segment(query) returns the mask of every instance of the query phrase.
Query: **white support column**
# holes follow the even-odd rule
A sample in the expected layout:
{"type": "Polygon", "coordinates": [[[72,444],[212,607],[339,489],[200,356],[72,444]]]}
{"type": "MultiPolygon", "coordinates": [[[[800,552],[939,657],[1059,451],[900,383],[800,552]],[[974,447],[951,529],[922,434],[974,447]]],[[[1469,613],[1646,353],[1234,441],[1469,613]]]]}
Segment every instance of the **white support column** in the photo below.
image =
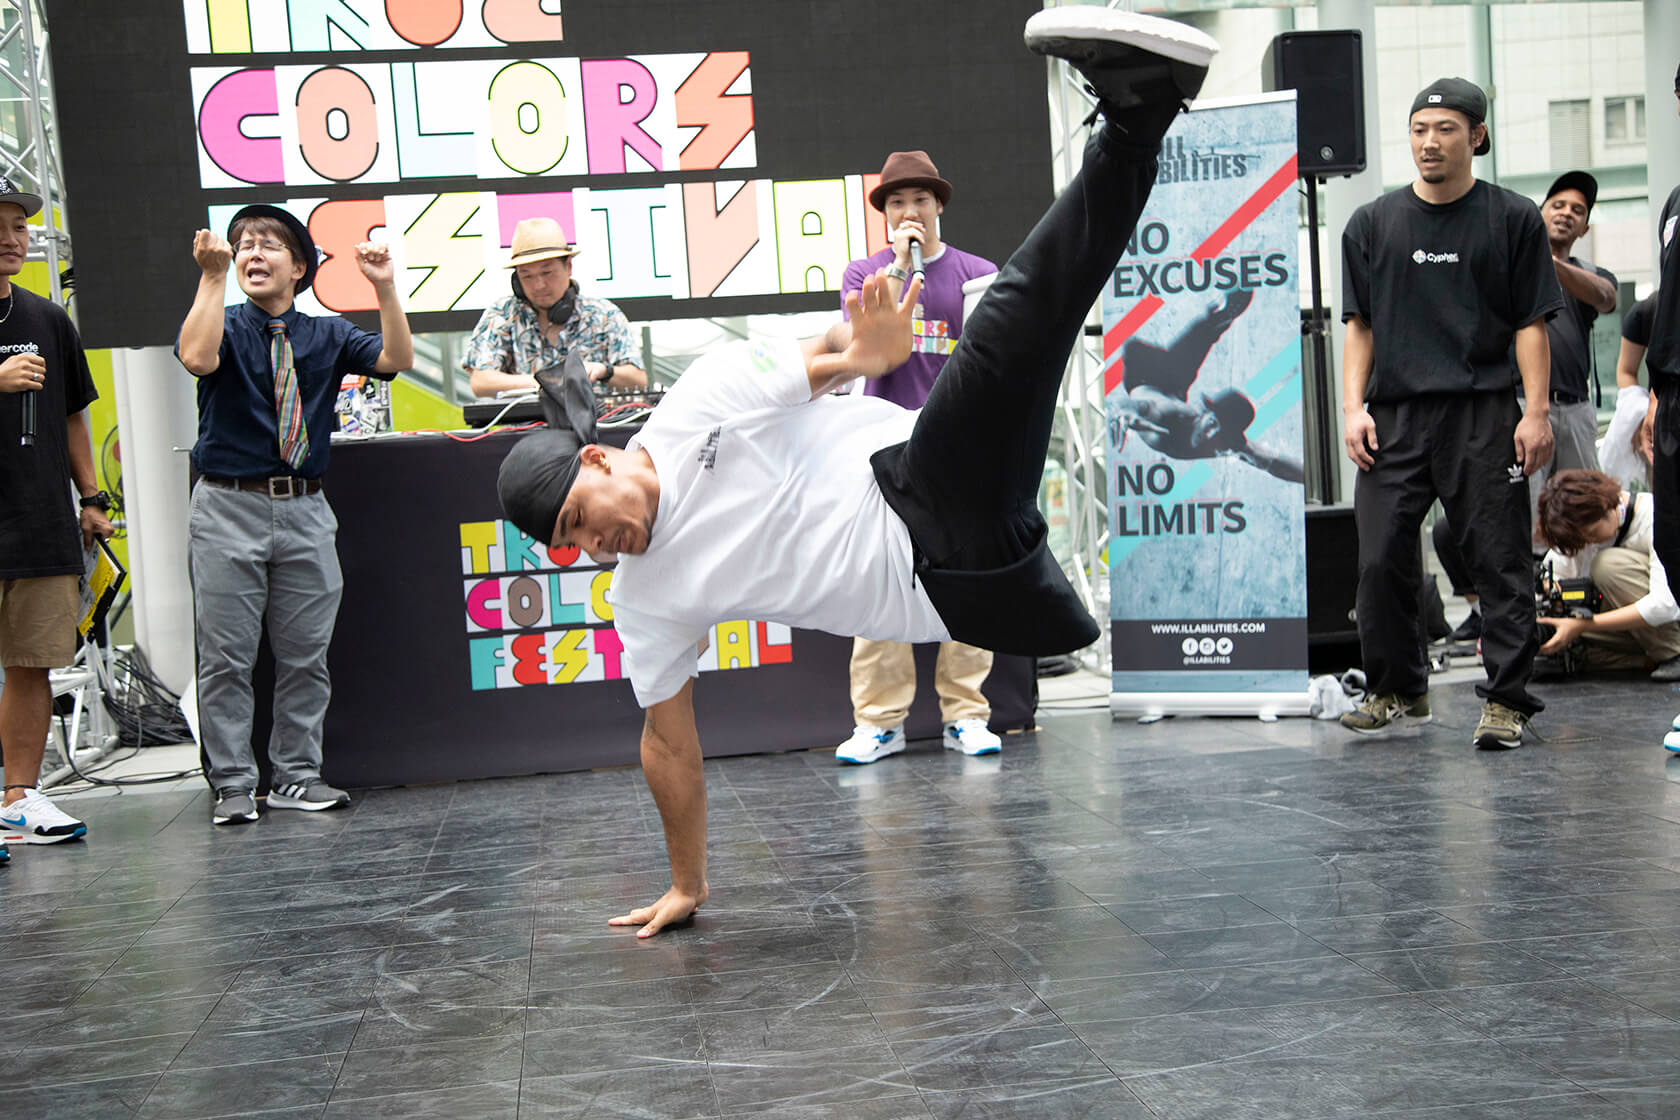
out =
{"type": "MultiPolygon", "coordinates": [[[[1680,5],[1671,0],[1643,0],[1644,23],[1647,142],[1647,169],[1652,235],[1655,240],[1662,207],[1669,194],[1680,181],[1680,118],[1677,114],[1674,87],[1677,66],[1680,62],[1680,5]]],[[[1658,257],[1653,254],[1653,280],[1657,279],[1658,257]]]]}
{"type": "MultiPolygon", "coordinates": [[[[1381,163],[1381,122],[1406,109],[1379,104],[1376,68],[1376,25],[1374,0],[1319,0],[1317,26],[1321,29],[1356,29],[1361,32],[1366,134],[1367,170],[1355,176],[1329,179],[1324,189],[1322,210],[1324,298],[1332,319],[1331,355],[1333,402],[1331,418],[1339,447],[1343,332],[1341,324],[1341,234],[1354,209],[1382,194],[1381,163]]],[[[1345,455],[1337,455],[1341,470],[1341,499],[1344,503],[1352,500],[1355,469],[1345,455]]]]}
{"type": "Polygon", "coordinates": [[[195,440],[196,404],[191,376],[182,368],[168,346],[112,350],[117,409],[122,452],[133,614],[137,646],[144,652],[158,678],[174,692],[182,692],[194,674],[192,601],[187,562],[188,458],[184,452],[195,440]]]}

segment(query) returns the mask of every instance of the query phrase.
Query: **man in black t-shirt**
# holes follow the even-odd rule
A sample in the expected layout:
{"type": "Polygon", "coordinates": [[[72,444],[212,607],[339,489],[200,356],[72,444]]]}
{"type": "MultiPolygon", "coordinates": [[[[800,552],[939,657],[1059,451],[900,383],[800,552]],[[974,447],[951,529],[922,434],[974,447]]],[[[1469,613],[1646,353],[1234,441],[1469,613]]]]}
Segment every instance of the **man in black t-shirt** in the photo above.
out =
{"type": "Polygon", "coordinates": [[[84,410],[97,396],[78,334],[62,309],[11,282],[24,265],[28,242],[28,217],[40,210],[43,201],[0,176],[0,663],[5,669],[0,692],[0,743],[4,756],[4,795],[0,799],[0,859],[6,854],[3,837],[14,836],[33,844],[54,843],[84,836],[86,826],[60,810],[36,788],[53,712],[48,670],[70,664],[76,655],[83,549],[113,531],[104,514],[110,502],[96,484],[91,439],[84,410]],[[72,484],[82,496],[79,518],[69,490],[72,484]]]}
{"type": "Polygon", "coordinates": [[[1548,317],[1563,305],[1539,210],[1526,198],[1474,178],[1471,156],[1489,151],[1485,94],[1469,81],[1447,77],[1421,91],[1411,106],[1410,141],[1418,179],[1356,210],[1344,231],[1344,445],[1359,469],[1354,500],[1360,552],[1357,615],[1370,694],[1342,724],[1359,733],[1430,718],[1425,647],[1416,594],[1422,576],[1419,532],[1424,515],[1437,496],[1445,507],[1482,602],[1485,703],[1472,741],[1481,749],[1517,747],[1529,717],[1544,705],[1526,690],[1538,641],[1532,593],[1531,522],[1526,478],[1550,459],[1548,317]],[[1525,405],[1520,411],[1512,390],[1520,376],[1525,405]]]}
{"type": "Polygon", "coordinates": [[[1589,231],[1588,223],[1598,188],[1595,178],[1586,172],[1576,170],[1563,173],[1551,185],[1541,207],[1556,276],[1564,294],[1562,309],[1546,323],[1550,353],[1550,419],[1554,440],[1554,459],[1530,476],[1531,501],[1537,502],[1539,490],[1554,471],[1573,469],[1597,470],[1597,413],[1592,398],[1593,365],[1590,334],[1597,315],[1615,312],[1617,278],[1609,270],[1589,264],[1569,254],[1575,243],[1589,231]]]}
{"type": "MultiPolygon", "coordinates": [[[[1680,588],[1680,253],[1675,252],[1676,229],[1680,224],[1680,186],[1674,187],[1666,201],[1659,220],[1660,276],[1646,362],[1650,380],[1650,401],[1645,425],[1653,451],[1652,490],[1656,501],[1654,538],[1657,553],[1667,570],[1671,589],[1680,588]]],[[[1672,736],[1665,743],[1669,750],[1680,751],[1680,739],[1672,736]]],[[[1680,110],[1680,68],[1675,75],[1675,93],[1680,110]]],[[[1680,732],[1680,717],[1676,717],[1676,730],[1680,732]]]]}

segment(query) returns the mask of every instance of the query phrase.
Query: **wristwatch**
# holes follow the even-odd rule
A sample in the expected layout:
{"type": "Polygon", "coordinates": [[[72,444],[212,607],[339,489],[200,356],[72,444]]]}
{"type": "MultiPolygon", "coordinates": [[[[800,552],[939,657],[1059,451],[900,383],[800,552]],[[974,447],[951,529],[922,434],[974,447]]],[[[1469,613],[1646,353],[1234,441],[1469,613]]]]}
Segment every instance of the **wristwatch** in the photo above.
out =
{"type": "Polygon", "coordinates": [[[101,490],[94,494],[80,499],[79,504],[81,508],[97,507],[103,512],[109,512],[112,506],[112,500],[108,492],[101,490]]]}

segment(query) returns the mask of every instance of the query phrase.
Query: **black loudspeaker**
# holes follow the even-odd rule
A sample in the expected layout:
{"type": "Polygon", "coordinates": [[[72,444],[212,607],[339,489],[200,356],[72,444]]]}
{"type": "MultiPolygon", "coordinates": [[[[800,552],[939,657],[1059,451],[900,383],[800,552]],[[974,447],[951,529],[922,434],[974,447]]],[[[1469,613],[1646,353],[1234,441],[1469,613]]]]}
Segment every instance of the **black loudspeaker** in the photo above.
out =
{"type": "Polygon", "coordinates": [[[1351,505],[1309,506],[1306,511],[1306,537],[1307,614],[1309,642],[1358,642],[1358,633],[1354,614],[1358,577],[1358,536],[1351,505]]]}
{"type": "Polygon", "coordinates": [[[1363,93],[1362,40],[1359,30],[1284,31],[1273,38],[1262,60],[1262,84],[1265,91],[1292,89],[1297,90],[1299,174],[1305,176],[1349,175],[1363,171],[1367,166],[1363,93]]]}

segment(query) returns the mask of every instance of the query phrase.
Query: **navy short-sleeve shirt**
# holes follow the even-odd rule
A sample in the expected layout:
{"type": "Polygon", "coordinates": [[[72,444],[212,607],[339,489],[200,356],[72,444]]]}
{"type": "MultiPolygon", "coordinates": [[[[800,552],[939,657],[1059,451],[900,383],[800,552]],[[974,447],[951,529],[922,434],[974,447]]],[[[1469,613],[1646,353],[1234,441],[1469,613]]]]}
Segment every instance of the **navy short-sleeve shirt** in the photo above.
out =
{"type": "Polygon", "coordinates": [[[199,430],[191,458],[199,473],[210,477],[248,479],[293,475],[318,479],[327,469],[331,434],[336,428],[335,405],[338,388],[345,375],[393,378],[374,369],[383,347],[382,335],[366,332],[338,316],[315,317],[290,308],[279,317],[287,324],[309,440],[309,452],[302,466],[295,470],[280,456],[268,322],[271,316],[252,301],[225,310],[224,331],[216,372],[197,379],[199,430]]]}

